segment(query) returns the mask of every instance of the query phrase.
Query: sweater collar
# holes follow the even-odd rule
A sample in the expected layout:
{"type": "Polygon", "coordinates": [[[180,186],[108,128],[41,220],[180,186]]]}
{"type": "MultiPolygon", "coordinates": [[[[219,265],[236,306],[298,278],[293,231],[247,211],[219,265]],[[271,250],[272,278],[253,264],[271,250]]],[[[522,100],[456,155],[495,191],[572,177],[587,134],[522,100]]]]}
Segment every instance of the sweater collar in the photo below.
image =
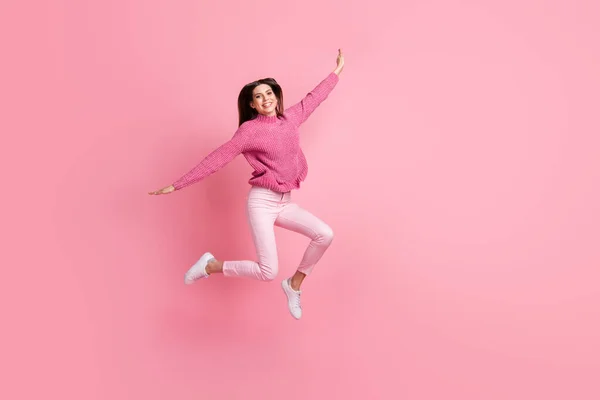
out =
{"type": "Polygon", "coordinates": [[[260,122],[271,123],[275,123],[279,120],[278,119],[277,115],[271,116],[267,116],[260,114],[259,113],[255,119],[260,122]]]}

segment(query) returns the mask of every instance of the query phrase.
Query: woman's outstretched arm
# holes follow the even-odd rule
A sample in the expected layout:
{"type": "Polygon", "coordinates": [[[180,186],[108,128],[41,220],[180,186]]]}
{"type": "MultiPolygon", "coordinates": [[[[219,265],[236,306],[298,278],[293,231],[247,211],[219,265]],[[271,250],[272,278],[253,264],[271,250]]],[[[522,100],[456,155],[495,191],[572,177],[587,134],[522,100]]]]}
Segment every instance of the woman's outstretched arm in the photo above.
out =
{"type": "Polygon", "coordinates": [[[305,122],[308,118],[316,109],[328,96],[337,84],[340,75],[344,67],[344,57],[340,48],[338,52],[335,69],[299,102],[288,108],[285,112],[290,119],[292,121],[298,126],[305,122]]]}
{"type": "Polygon", "coordinates": [[[171,185],[149,193],[151,195],[167,194],[180,189],[184,188],[197,182],[216,172],[234,159],[238,155],[244,152],[248,135],[242,126],[239,128],[231,139],[214,150],[192,169],[178,179],[171,185]]]}

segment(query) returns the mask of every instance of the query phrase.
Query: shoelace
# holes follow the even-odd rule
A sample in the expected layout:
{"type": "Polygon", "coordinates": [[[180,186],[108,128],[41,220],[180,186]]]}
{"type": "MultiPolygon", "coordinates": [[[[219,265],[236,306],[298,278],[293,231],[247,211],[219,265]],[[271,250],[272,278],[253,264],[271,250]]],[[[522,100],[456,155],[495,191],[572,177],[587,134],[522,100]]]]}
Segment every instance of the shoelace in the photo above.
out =
{"type": "Polygon", "coordinates": [[[301,309],[300,296],[300,294],[298,293],[296,293],[296,296],[294,296],[292,304],[293,306],[301,309]]]}

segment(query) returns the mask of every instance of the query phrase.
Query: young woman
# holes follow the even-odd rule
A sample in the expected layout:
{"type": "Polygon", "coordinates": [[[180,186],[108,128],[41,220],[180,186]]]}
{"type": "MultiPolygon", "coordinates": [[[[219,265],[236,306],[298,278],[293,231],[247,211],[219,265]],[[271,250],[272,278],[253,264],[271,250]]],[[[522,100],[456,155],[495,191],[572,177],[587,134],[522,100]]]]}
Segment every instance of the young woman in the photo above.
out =
{"type": "Polygon", "coordinates": [[[299,319],[302,313],[300,299],[302,282],[311,272],[333,240],[333,230],[324,222],[292,201],[291,191],[300,188],[300,183],[307,177],[307,162],[299,144],[299,127],[328,96],[337,84],[344,65],[344,56],[339,49],[335,69],[298,103],[284,110],[283,93],[279,84],[272,78],[263,79],[244,85],[238,97],[239,126],[232,138],[204,158],[199,164],[168,187],[149,193],[155,195],[172,193],[201,180],[223,167],[242,153],[254,170],[249,181],[251,186],[247,200],[247,214],[257,255],[256,261],[219,261],[208,251],[186,272],[184,281],[187,285],[219,272],[229,277],[244,277],[264,281],[274,281],[278,272],[278,259],[274,229],[275,225],[307,236],[311,240],[294,275],[282,281],[282,288],[287,297],[289,311],[294,318],[299,319]]]}

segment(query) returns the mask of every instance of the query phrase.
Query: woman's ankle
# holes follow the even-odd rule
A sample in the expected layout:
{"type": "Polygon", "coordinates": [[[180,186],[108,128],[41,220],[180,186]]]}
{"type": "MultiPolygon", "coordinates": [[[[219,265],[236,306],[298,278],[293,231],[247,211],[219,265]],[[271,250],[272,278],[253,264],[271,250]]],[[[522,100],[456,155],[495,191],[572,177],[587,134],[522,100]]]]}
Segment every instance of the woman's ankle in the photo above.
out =
{"type": "Polygon", "coordinates": [[[222,273],[223,267],[223,262],[215,259],[211,259],[207,264],[206,269],[207,274],[220,273],[222,273]]]}
{"type": "Polygon", "coordinates": [[[289,280],[291,288],[296,291],[300,291],[300,288],[304,279],[306,276],[305,274],[298,271],[297,271],[289,280]]]}

